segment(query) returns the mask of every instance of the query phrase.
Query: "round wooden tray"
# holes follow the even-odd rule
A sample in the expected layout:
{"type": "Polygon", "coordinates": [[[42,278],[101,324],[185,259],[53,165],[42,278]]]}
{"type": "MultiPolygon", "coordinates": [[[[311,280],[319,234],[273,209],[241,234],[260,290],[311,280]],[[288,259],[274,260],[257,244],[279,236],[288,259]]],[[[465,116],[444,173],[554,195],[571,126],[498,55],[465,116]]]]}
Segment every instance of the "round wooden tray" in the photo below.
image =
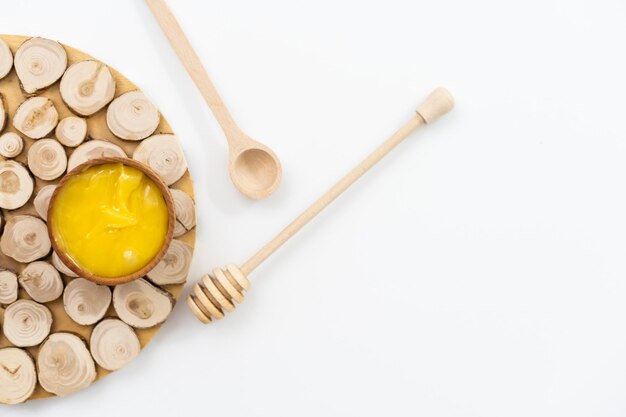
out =
{"type": "MultiPolygon", "coordinates": [[[[4,132],[17,132],[24,140],[24,149],[19,156],[14,159],[26,165],[28,149],[34,141],[21,134],[11,125],[11,118],[20,103],[30,97],[22,91],[15,71],[13,68],[10,73],[0,81],[0,92],[4,98],[9,119],[4,132]]],[[[118,139],[109,131],[106,121],[106,107],[95,114],[87,118],[88,128],[88,138],[104,140],[114,143],[122,148],[129,157],[141,141],[131,142],[118,139]]],[[[56,300],[45,304],[51,310],[54,320],[50,334],[62,331],[75,333],[80,336],[88,343],[94,325],[90,326],[77,325],[66,313],[63,306],[62,296],[56,300]]],[[[42,187],[59,182],[62,177],[54,181],[45,181],[35,178],[35,190],[28,203],[17,210],[1,210],[5,220],[20,214],[26,214],[37,216],[33,203],[33,199],[42,187]]],[[[74,115],[61,99],[59,92],[59,82],[36,94],[52,100],[59,114],[59,120],[65,117],[74,115]]],[[[113,68],[109,67],[116,81],[116,97],[128,91],[139,90],[138,87],[113,68]]],[[[0,252],[0,269],[12,269],[19,275],[26,265],[18,262],[0,252]]],[[[193,197],[194,193],[192,181],[188,169],[183,177],[169,188],[182,190],[193,197]]],[[[90,55],[63,44],[68,56],[68,67],[75,62],[94,58],[90,55]]],[[[160,325],[147,329],[135,329],[143,349],[159,329],[160,325]]],[[[10,35],[0,35],[8,45],[14,54],[20,45],[31,37],[10,35]]],[[[173,133],[166,119],[161,116],[160,123],[154,134],[173,133]]],[[[193,247],[195,243],[195,228],[177,238],[193,247]]],[[[162,286],[162,288],[178,299],[184,284],[162,286]]],[[[30,399],[53,397],[38,384],[30,399]]],[[[96,364],[98,380],[111,373],[96,364]]],[[[0,338],[0,348],[12,346],[3,334],[0,338]]],[[[33,357],[37,357],[39,346],[25,348],[33,357]]],[[[31,299],[24,290],[20,287],[18,299],[31,299]]],[[[117,317],[112,304],[104,317],[117,317]]],[[[0,306],[0,321],[4,323],[4,310],[7,306],[0,306]]],[[[72,279],[62,275],[65,285],[72,279]]],[[[75,148],[66,148],[66,152],[69,156],[75,148]]],[[[50,262],[51,253],[47,257],[40,259],[50,262]]],[[[54,137],[53,132],[49,136],[54,137]]],[[[0,160],[6,159],[0,156],[0,160]]]]}

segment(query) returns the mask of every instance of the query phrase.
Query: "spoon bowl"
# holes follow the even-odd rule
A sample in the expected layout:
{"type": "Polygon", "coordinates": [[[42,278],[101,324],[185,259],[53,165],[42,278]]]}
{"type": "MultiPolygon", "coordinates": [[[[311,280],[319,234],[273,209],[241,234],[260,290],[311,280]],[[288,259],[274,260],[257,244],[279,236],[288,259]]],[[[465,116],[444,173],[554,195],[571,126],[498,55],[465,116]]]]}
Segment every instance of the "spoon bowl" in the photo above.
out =
{"type": "Polygon", "coordinates": [[[279,184],[281,179],[282,171],[281,165],[277,157],[270,149],[256,143],[257,146],[244,149],[231,157],[229,167],[229,172],[232,180],[236,188],[242,193],[252,199],[260,199],[265,197],[275,191],[279,184]]]}

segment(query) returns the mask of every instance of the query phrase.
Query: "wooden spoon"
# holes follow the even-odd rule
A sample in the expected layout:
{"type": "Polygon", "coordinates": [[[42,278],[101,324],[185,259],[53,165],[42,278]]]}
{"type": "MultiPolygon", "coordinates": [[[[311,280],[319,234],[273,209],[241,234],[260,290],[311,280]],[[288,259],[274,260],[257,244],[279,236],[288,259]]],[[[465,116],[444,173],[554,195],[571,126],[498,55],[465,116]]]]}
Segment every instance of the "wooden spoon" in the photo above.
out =
{"type": "Polygon", "coordinates": [[[229,145],[229,173],[236,188],[245,195],[254,199],[261,199],[271,194],[279,185],[282,171],[280,162],[272,150],[247,136],[236,124],[209,77],[201,62],[174,16],[167,6],[164,0],[145,0],[192,79],[201,93],[223,130],[229,145]]]}

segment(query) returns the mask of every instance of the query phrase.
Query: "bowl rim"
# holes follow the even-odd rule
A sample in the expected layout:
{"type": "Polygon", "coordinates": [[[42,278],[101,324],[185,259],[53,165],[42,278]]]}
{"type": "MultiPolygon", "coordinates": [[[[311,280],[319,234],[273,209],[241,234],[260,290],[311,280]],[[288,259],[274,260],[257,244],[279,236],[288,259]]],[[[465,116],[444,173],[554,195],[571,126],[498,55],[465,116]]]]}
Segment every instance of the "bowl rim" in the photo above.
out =
{"type": "Polygon", "coordinates": [[[131,158],[123,157],[98,157],[84,162],[71,170],[60,180],[52,194],[49,203],[47,213],[47,228],[52,247],[64,265],[79,276],[95,283],[108,286],[124,284],[143,277],[159,263],[169,248],[173,239],[175,223],[175,208],[173,198],[167,184],[160,178],[158,174],[147,165],[131,158]],[[110,278],[97,275],[80,267],[63,251],[58,247],[54,234],[54,228],[51,215],[57,197],[59,192],[69,179],[91,167],[105,164],[107,163],[119,163],[136,168],[148,176],[158,187],[165,201],[168,213],[168,225],[165,240],[159,251],[151,261],[139,270],[123,276],[110,278]]]}

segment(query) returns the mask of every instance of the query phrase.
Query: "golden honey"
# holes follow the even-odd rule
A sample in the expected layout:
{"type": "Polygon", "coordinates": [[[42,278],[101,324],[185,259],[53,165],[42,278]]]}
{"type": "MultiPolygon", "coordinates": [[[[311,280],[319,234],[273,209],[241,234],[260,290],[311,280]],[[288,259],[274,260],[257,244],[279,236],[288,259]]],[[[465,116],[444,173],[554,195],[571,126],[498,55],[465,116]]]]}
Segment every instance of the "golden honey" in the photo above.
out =
{"type": "Polygon", "coordinates": [[[168,227],[168,208],[159,187],[139,169],[119,163],[108,163],[94,166],[72,176],[59,190],[49,216],[56,245],[64,253],[80,268],[100,277],[113,278],[129,275],[145,267],[158,253],[166,240],[168,227]]]}

